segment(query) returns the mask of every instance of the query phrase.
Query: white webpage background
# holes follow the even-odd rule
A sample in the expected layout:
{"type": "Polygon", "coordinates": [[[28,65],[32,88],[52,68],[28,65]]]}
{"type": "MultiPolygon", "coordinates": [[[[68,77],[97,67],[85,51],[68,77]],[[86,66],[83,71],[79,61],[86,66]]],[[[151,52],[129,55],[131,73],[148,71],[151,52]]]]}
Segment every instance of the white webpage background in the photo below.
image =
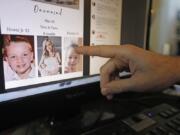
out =
{"type": "MultiPolygon", "coordinates": [[[[93,45],[120,45],[121,20],[122,0],[92,0],[91,3],[91,31],[90,44],[93,45]],[[93,31],[95,32],[93,35],[93,31]],[[96,16],[95,17],[95,18],[92,17],[96,16]],[[94,4],[95,2],[95,6],[94,4]]],[[[90,75],[97,74],[99,74],[99,70],[102,65],[109,59],[106,58],[94,57],[90,57],[90,75]]]]}

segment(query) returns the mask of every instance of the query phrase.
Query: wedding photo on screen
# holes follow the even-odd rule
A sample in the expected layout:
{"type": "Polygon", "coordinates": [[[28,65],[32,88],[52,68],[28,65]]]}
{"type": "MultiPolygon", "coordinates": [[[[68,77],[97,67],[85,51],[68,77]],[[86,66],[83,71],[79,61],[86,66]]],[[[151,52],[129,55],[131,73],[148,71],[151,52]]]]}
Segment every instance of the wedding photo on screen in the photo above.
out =
{"type": "Polygon", "coordinates": [[[3,64],[5,85],[5,89],[9,89],[31,85],[39,84],[43,83],[75,78],[83,76],[83,57],[75,52],[74,48],[83,45],[83,28],[84,0],[54,0],[50,1],[44,0],[22,0],[16,1],[6,0],[2,0],[0,7],[0,22],[1,36],[3,41],[1,42],[3,59],[3,64]]]}

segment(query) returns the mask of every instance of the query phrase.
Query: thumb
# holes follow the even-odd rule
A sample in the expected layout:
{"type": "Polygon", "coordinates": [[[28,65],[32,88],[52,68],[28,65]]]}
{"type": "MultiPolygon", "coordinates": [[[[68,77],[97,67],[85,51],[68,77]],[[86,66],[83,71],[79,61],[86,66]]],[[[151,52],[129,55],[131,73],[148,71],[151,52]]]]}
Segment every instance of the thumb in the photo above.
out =
{"type": "Polygon", "coordinates": [[[125,92],[133,90],[134,85],[135,87],[133,79],[129,78],[128,79],[124,79],[116,80],[110,82],[106,84],[104,88],[101,89],[101,93],[106,96],[109,95],[118,93],[125,92]]]}

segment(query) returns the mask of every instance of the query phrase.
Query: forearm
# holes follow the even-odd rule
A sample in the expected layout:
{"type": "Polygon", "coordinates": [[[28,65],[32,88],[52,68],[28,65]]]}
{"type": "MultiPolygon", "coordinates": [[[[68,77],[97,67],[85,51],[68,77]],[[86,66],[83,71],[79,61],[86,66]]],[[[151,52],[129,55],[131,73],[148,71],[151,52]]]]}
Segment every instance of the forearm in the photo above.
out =
{"type": "Polygon", "coordinates": [[[172,72],[175,77],[175,83],[176,83],[180,84],[180,57],[178,56],[174,56],[170,58],[172,62],[171,67],[171,71],[168,72],[172,72]]]}

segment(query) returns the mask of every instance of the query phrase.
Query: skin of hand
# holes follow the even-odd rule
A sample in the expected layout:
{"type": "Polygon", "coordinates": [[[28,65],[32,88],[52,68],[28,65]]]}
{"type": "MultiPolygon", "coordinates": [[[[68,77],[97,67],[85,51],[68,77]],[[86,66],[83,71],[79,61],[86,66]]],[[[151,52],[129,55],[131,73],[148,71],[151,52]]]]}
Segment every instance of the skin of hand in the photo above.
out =
{"type": "Polygon", "coordinates": [[[80,54],[110,58],[100,69],[100,81],[101,93],[111,99],[113,94],[118,93],[130,91],[142,92],[149,91],[153,91],[161,90],[168,87],[172,85],[180,80],[180,58],[178,57],[168,56],[162,55],[148,51],[133,45],[126,45],[112,46],[103,45],[99,46],[95,46],[91,47],[85,46],[76,48],[76,52],[80,54]],[[131,74],[130,78],[123,79],[119,79],[119,72],[123,71],[125,70],[129,70],[131,74]]]}

